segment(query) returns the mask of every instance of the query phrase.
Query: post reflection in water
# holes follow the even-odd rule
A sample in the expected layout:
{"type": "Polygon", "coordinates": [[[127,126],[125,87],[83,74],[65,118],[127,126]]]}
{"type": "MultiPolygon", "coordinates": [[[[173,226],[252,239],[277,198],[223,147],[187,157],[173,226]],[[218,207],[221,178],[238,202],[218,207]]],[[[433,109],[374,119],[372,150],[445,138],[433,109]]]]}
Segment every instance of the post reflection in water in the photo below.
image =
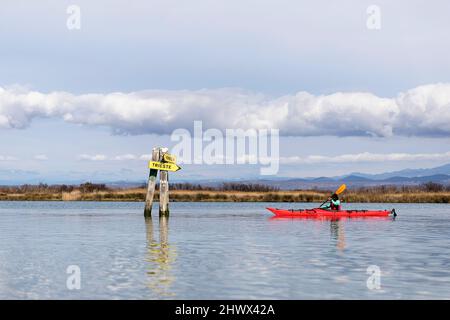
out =
{"type": "Polygon", "coordinates": [[[336,247],[340,250],[344,250],[346,246],[345,239],[344,227],[343,222],[339,219],[337,220],[331,220],[330,222],[330,226],[331,236],[335,241],[336,239],[336,247]]]}
{"type": "Polygon", "coordinates": [[[148,286],[157,296],[162,298],[175,296],[175,293],[170,291],[172,283],[175,281],[175,277],[171,273],[171,267],[176,258],[176,252],[175,247],[171,246],[168,241],[168,217],[159,217],[159,241],[155,241],[154,234],[153,222],[152,218],[145,218],[147,243],[147,255],[145,260],[148,264],[148,269],[147,273],[148,277],[148,286]]]}

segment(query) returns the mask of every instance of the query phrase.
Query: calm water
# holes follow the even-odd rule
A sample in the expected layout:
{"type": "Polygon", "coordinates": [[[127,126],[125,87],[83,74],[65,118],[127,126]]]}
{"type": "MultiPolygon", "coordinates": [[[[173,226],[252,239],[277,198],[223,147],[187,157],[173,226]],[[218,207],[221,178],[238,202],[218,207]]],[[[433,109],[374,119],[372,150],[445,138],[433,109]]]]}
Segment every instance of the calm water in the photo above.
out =
{"type": "MultiPolygon", "coordinates": [[[[450,298],[450,206],[437,204],[372,204],[346,205],[351,208],[396,208],[399,215],[396,220],[382,218],[374,219],[342,220],[338,222],[310,220],[273,220],[270,213],[264,209],[269,203],[171,203],[171,216],[169,220],[144,221],[142,203],[32,202],[0,202],[0,299],[7,299],[199,299],[335,299],[398,299],[450,298]],[[81,271],[81,290],[68,290],[66,285],[68,265],[78,265],[81,271]],[[377,265],[381,269],[380,290],[369,290],[367,286],[367,267],[377,265]]],[[[298,208],[314,207],[314,204],[297,204],[298,208]]],[[[291,207],[292,204],[278,204],[274,207],[291,207]]]]}

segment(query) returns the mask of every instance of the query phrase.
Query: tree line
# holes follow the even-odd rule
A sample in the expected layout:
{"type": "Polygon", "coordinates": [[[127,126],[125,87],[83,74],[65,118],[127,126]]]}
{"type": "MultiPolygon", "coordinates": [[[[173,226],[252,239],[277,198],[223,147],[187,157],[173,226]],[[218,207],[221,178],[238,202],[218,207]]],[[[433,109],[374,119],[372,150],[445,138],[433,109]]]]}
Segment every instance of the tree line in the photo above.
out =
{"type": "Polygon", "coordinates": [[[88,193],[102,191],[107,191],[112,190],[104,184],[99,184],[88,182],[78,185],[68,185],[64,184],[58,185],[49,185],[44,183],[40,183],[36,185],[26,184],[18,186],[0,186],[0,192],[5,193],[27,194],[28,193],[56,193],[71,192],[77,190],[83,193],[88,193]]]}
{"type": "MultiPolygon", "coordinates": [[[[34,185],[30,184],[26,184],[18,186],[0,186],[0,193],[13,194],[44,193],[69,193],[74,191],[78,191],[82,193],[88,193],[119,190],[121,188],[115,188],[109,187],[105,184],[87,182],[79,185],[70,185],[62,184],[50,185],[42,183],[34,185]]],[[[222,191],[237,192],[275,192],[280,191],[279,187],[255,183],[249,183],[227,182],[216,186],[188,183],[170,183],[170,190],[201,191],[214,191],[218,192],[222,191]]],[[[432,182],[429,182],[418,185],[403,185],[399,186],[393,185],[370,186],[366,187],[349,188],[348,192],[355,193],[373,194],[402,193],[410,193],[425,192],[429,193],[450,192],[450,184],[444,184],[432,182]]],[[[331,193],[333,190],[321,190],[314,187],[315,192],[326,193],[331,193]]],[[[293,192],[300,192],[303,190],[290,190],[293,192]]],[[[140,188],[146,188],[146,185],[142,185],[140,188]]]]}
{"type": "Polygon", "coordinates": [[[248,192],[272,192],[279,191],[280,188],[263,184],[253,183],[234,183],[228,182],[230,183],[223,183],[217,186],[207,186],[199,184],[185,183],[175,183],[170,185],[170,189],[173,190],[200,191],[225,191],[248,192]]]}

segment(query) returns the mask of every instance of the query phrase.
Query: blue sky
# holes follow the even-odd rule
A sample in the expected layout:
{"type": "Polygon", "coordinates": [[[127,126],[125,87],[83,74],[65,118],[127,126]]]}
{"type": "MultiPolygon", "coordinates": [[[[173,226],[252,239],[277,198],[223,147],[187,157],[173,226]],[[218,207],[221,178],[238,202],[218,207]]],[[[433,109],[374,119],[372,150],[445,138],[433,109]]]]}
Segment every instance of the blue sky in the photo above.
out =
{"type": "MultiPolygon", "coordinates": [[[[281,136],[280,155],[287,160],[280,164],[279,176],[332,176],[354,171],[381,172],[407,168],[430,167],[449,162],[450,108],[450,45],[448,41],[450,3],[446,1],[376,1],[213,1],[155,1],[3,1],[0,12],[0,148],[0,181],[21,181],[31,177],[40,181],[103,180],[144,180],[147,173],[146,160],[139,160],[155,145],[173,145],[167,133],[177,128],[191,129],[193,120],[203,120],[206,126],[221,129],[232,127],[262,128],[266,125],[279,128],[281,136]],[[369,30],[366,25],[368,17],[366,10],[372,4],[379,5],[381,16],[381,30],[369,30]],[[81,30],[67,30],[67,7],[74,4],[80,7],[81,30]],[[307,160],[312,156],[330,157],[320,161],[307,160]],[[95,161],[81,155],[103,155],[95,161]],[[368,152],[378,156],[362,158],[357,156],[368,152]],[[286,161],[299,156],[300,161],[286,161]],[[155,105],[163,111],[154,112],[155,105]]],[[[254,166],[210,166],[186,165],[176,175],[180,178],[258,177],[259,168],[254,166]]]]}

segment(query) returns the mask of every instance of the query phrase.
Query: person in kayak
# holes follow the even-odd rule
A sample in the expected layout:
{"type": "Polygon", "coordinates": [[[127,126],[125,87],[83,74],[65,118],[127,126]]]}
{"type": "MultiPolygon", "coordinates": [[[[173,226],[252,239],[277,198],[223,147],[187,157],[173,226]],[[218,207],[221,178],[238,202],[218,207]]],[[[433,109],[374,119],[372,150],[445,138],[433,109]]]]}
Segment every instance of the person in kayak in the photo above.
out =
{"type": "Polygon", "coordinates": [[[340,202],[339,197],[335,192],[328,200],[325,204],[323,204],[320,208],[324,209],[337,210],[341,210],[341,200],[340,202]]]}

